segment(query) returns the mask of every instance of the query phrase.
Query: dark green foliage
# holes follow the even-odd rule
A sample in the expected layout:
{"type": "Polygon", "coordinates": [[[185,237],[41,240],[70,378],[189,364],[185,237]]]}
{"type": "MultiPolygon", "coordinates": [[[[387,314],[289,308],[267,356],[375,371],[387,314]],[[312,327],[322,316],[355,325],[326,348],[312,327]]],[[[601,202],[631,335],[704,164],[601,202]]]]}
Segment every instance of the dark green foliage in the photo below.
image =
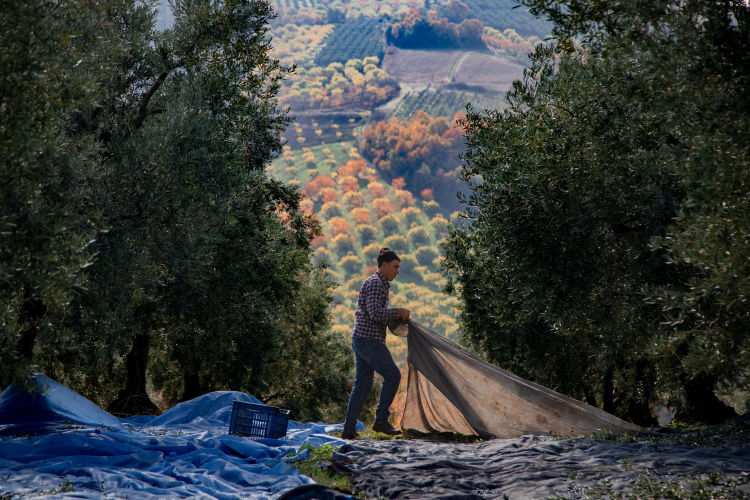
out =
{"type": "Polygon", "coordinates": [[[24,315],[36,314],[36,324],[51,325],[35,331],[28,348],[44,372],[104,406],[121,413],[158,412],[145,393],[147,384],[164,393],[167,404],[217,389],[243,390],[264,398],[279,387],[287,391],[285,402],[312,419],[340,410],[351,361],[328,332],[330,285],[323,272],[311,268],[309,243],[318,232],[318,222],[300,212],[297,190],[265,176],[264,165],[282,149],[279,137],[289,120],[275,108],[275,95],[285,71],[268,56],[267,26],[272,11],[264,1],[176,1],[174,28],[163,33],[154,30],[154,4],[123,0],[116,4],[78,3],[51,11],[49,19],[9,8],[7,17],[30,32],[54,34],[30,55],[16,48],[19,63],[2,83],[14,116],[5,116],[3,124],[19,124],[14,136],[2,136],[7,158],[18,157],[17,167],[2,170],[10,185],[33,173],[36,186],[24,192],[23,181],[15,187],[20,201],[3,208],[6,221],[21,229],[23,238],[5,239],[3,253],[17,259],[2,270],[29,267],[29,249],[35,250],[34,272],[4,274],[5,331],[10,362],[3,361],[4,376],[22,377],[33,359],[22,359],[16,345],[31,323],[24,315]],[[38,69],[60,76],[13,93],[34,58],[44,62],[38,69]],[[339,357],[316,368],[305,356],[317,355],[330,344],[339,357]],[[22,105],[21,95],[36,93],[39,103],[22,105]],[[38,199],[37,216],[28,214],[32,199],[38,199]],[[268,362],[273,361],[282,376],[275,378],[268,362]],[[23,144],[36,144],[26,160],[23,144]],[[24,292],[33,307],[23,309],[24,292]],[[35,155],[44,161],[30,170],[35,155]],[[301,377],[293,388],[292,372],[301,377]],[[323,408],[317,414],[311,397],[323,408]],[[302,301],[309,305],[301,311],[295,309],[302,301]],[[67,35],[78,34],[73,45],[67,35]]]}
{"type": "Polygon", "coordinates": [[[383,25],[382,20],[378,19],[361,18],[356,20],[351,20],[337,26],[328,38],[324,46],[315,58],[315,65],[325,67],[332,63],[337,62],[344,64],[351,59],[363,59],[367,57],[377,57],[381,62],[384,52],[382,41],[382,33],[383,25]]]}
{"type": "Polygon", "coordinates": [[[660,308],[646,302],[642,290],[645,285],[664,286],[683,282],[679,266],[669,266],[663,251],[650,248],[651,238],[665,235],[685,195],[673,168],[676,157],[664,142],[666,133],[648,103],[635,103],[631,74],[639,65],[637,58],[605,61],[579,54],[556,56],[551,48],[538,47],[530,68],[509,94],[507,112],[470,113],[465,124],[468,150],[464,175],[467,180],[479,175],[467,208],[467,223],[453,228],[445,248],[449,288],[457,291],[463,302],[461,321],[465,340],[491,360],[517,374],[574,397],[587,400],[638,423],[653,423],[647,405],[655,398],[656,366],[646,353],[659,331],[660,308]]]}
{"type": "Polygon", "coordinates": [[[354,365],[349,336],[332,333],[329,308],[333,298],[334,281],[327,275],[327,270],[323,265],[310,271],[305,282],[284,310],[283,333],[265,379],[263,394],[269,394],[263,399],[269,404],[291,409],[294,420],[337,422],[343,421],[349,394],[347,387],[354,365]]]}
{"type": "Polygon", "coordinates": [[[711,393],[714,384],[746,384],[750,349],[750,143],[747,133],[750,122],[750,7],[740,0],[717,2],[706,0],[648,2],[644,1],[602,2],[592,6],[576,1],[524,0],[525,4],[556,21],[555,33],[561,40],[576,35],[603,57],[618,58],[640,53],[642,63],[632,77],[640,92],[633,103],[652,102],[656,117],[670,131],[666,141],[679,154],[678,171],[684,178],[689,195],[682,211],[666,236],[655,240],[653,245],[663,245],[670,251],[669,258],[676,265],[689,263],[695,272],[685,287],[653,287],[651,298],[662,307],[672,331],[658,345],[655,353],[671,363],[685,388],[688,411],[696,420],[711,421],[706,409],[722,406],[711,393]]]}
{"type": "Polygon", "coordinates": [[[386,29],[385,34],[387,42],[399,47],[413,49],[452,48],[456,47],[467,48],[484,48],[484,43],[482,39],[483,25],[480,21],[473,19],[464,20],[459,24],[451,22],[446,18],[438,18],[435,11],[424,12],[416,9],[411,9],[401,20],[390,25],[386,29]]]}
{"type": "MultiPolygon", "coordinates": [[[[74,134],[76,111],[93,106],[97,98],[96,80],[108,67],[85,47],[100,44],[113,27],[106,14],[107,8],[116,8],[117,2],[77,1],[32,1],[0,3],[0,57],[3,69],[0,73],[0,154],[3,158],[0,173],[0,343],[0,384],[4,387],[13,380],[22,382],[33,367],[32,350],[35,342],[48,352],[56,352],[69,333],[61,322],[45,317],[46,309],[64,306],[70,299],[72,290],[84,280],[81,272],[91,261],[93,251],[89,245],[102,225],[98,212],[79,210],[85,194],[79,179],[93,180],[99,147],[91,138],[74,134]]],[[[108,47],[114,54],[118,48],[108,47]]]]}
{"type": "Polygon", "coordinates": [[[485,25],[501,31],[512,29],[525,38],[536,36],[543,40],[549,35],[552,29],[552,24],[529,13],[527,8],[518,8],[518,3],[514,0],[462,0],[469,8],[469,18],[479,19],[485,25]]]}

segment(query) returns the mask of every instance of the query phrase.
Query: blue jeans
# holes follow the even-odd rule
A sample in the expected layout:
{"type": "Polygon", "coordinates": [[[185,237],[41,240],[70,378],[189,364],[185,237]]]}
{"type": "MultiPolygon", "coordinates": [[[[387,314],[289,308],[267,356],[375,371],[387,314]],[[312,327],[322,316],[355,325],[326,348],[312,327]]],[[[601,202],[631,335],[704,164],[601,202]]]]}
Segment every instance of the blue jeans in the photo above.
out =
{"type": "Polygon", "coordinates": [[[350,396],[344,425],[345,429],[353,431],[356,427],[357,419],[361,412],[367,395],[372,387],[375,371],[384,378],[381,390],[379,402],[376,412],[376,422],[381,423],[387,422],[390,415],[389,408],[395,398],[401,379],[401,374],[386,345],[378,340],[370,338],[352,338],[352,345],[356,358],[356,372],[354,385],[350,396]]]}

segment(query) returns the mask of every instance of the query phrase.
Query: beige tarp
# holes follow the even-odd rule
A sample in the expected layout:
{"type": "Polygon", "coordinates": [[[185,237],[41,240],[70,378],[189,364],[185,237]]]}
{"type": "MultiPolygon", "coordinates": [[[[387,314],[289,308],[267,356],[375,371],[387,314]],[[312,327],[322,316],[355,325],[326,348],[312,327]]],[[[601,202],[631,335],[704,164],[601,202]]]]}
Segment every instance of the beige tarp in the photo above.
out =
{"type": "MultiPolygon", "coordinates": [[[[508,438],[528,434],[584,435],[600,430],[622,433],[641,431],[640,427],[617,418],[606,412],[523,379],[482,360],[444,338],[409,319],[408,326],[408,380],[407,395],[401,428],[425,433],[452,432],[489,438],[508,438]]],[[[398,329],[393,326],[392,331],[403,336],[405,327],[398,329]]]]}

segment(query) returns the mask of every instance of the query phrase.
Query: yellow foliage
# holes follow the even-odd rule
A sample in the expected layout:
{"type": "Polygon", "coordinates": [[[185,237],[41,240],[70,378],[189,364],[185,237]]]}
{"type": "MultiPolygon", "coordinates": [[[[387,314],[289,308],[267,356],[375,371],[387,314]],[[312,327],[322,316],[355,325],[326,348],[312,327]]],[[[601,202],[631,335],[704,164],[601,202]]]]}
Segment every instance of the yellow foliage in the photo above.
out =
{"type": "Polygon", "coordinates": [[[297,173],[298,169],[297,168],[292,166],[293,167],[289,167],[285,168],[285,171],[288,173],[293,174],[297,173]]]}
{"type": "Polygon", "coordinates": [[[325,217],[332,217],[340,213],[340,204],[334,201],[329,202],[325,202],[321,208],[321,214],[325,217]]]}
{"type": "Polygon", "coordinates": [[[298,26],[292,23],[272,28],[271,33],[273,42],[270,54],[272,58],[278,58],[282,65],[287,66],[304,63],[313,57],[316,49],[323,43],[325,39],[333,30],[335,26],[331,24],[325,25],[306,25],[298,26]]]}

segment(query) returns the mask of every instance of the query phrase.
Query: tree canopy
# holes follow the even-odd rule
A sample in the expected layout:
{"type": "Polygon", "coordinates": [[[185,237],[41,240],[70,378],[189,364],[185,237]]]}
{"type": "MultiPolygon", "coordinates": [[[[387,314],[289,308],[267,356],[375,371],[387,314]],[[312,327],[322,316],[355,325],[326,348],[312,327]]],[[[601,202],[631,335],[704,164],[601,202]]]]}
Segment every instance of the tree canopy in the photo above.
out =
{"type": "Polygon", "coordinates": [[[453,229],[447,248],[447,273],[464,304],[462,323],[466,341],[493,360],[521,374],[639,422],[649,422],[648,402],[664,401],[655,396],[671,392],[674,405],[684,397],[680,419],[714,422],[734,413],[714,396],[717,383],[733,386],[744,383],[748,359],[748,182],[748,86],[750,9],[740,2],[687,1],[581,3],[574,1],[522,0],[535,14],[548,16],[555,24],[554,34],[560,42],[555,50],[538,47],[530,70],[508,96],[510,107],[505,113],[470,114],[465,123],[469,150],[464,175],[476,185],[467,205],[466,221],[453,229]]]}
{"type": "MultiPolygon", "coordinates": [[[[325,270],[312,267],[310,241],[321,233],[316,219],[299,210],[300,195],[293,187],[267,177],[264,165],[281,152],[281,133],[290,120],[278,109],[276,95],[288,70],[270,57],[266,23],[274,15],[267,1],[175,1],[175,27],[162,33],[154,29],[155,9],[152,3],[124,1],[65,5],[64,14],[49,21],[48,31],[66,40],[75,33],[76,49],[91,57],[60,59],[61,46],[49,47],[50,67],[61,65],[60,108],[26,120],[35,125],[23,131],[28,142],[39,129],[50,138],[53,153],[65,161],[47,159],[36,186],[27,192],[49,206],[36,224],[48,231],[34,258],[65,266],[67,275],[42,262],[39,277],[54,272],[61,292],[56,296],[46,291],[50,280],[16,272],[8,292],[9,355],[20,360],[3,375],[21,379],[34,365],[118,415],[158,411],[146,391],[164,392],[167,404],[219,389],[241,390],[293,405],[299,416],[319,412],[298,388],[272,376],[300,363],[302,351],[289,348],[301,335],[296,320],[304,321],[305,343],[318,346],[334,342],[326,317],[331,286],[325,270]],[[37,323],[48,325],[31,339],[28,357],[21,356],[24,332],[32,325],[30,307],[37,323]],[[304,314],[291,312],[303,292],[310,306],[304,314]],[[82,79],[91,92],[79,90],[82,79]],[[44,225],[44,217],[60,226],[44,225]]],[[[344,398],[350,359],[340,357],[312,372],[305,389],[319,385],[324,405],[344,398]]],[[[11,241],[10,255],[23,255],[24,240],[11,241]]]]}

